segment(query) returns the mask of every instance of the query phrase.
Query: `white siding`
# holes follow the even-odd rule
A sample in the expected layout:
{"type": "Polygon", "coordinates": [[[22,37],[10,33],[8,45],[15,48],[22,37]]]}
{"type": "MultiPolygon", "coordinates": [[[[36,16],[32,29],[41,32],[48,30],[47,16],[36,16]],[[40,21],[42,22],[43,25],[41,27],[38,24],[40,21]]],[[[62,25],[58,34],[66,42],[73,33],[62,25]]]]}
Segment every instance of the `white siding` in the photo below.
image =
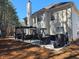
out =
{"type": "Polygon", "coordinates": [[[79,26],[78,28],[79,24],[79,16],[77,14],[73,13],[72,14],[72,25],[73,35],[73,39],[77,39],[78,37],[77,33],[79,30],[79,26]]]}

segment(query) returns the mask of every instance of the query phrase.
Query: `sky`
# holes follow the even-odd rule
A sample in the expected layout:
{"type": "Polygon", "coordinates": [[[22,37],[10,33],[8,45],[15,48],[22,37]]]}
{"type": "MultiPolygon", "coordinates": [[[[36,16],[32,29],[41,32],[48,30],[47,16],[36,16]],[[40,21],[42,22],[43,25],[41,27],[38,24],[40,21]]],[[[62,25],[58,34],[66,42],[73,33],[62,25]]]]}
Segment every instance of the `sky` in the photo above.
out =
{"type": "MultiPolygon", "coordinates": [[[[32,13],[33,13],[51,4],[53,4],[61,2],[65,2],[70,1],[74,2],[74,4],[75,4],[77,9],[79,10],[79,0],[31,0],[32,4],[32,13]]],[[[26,9],[27,1],[28,0],[11,0],[11,1],[13,5],[15,9],[16,7],[16,11],[18,16],[21,22],[22,20],[23,22],[23,18],[26,17],[27,13],[27,7],[26,9]]]]}

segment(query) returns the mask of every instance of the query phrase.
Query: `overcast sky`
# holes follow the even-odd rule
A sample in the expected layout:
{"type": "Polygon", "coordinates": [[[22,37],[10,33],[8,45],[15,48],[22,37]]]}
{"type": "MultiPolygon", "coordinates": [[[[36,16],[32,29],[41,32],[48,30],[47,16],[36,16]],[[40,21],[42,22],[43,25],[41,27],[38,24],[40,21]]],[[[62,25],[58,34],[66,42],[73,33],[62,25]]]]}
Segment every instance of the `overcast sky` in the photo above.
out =
{"type": "MultiPolygon", "coordinates": [[[[32,4],[32,13],[33,13],[43,8],[44,7],[48,6],[48,5],[56,3],[61,2],[73,1],[79,11],[79,0],[31,0],[32,4]]],[[[13,5],[16,9],[17,14],[19,17],[20,21],[22,21],[25,16],[26,18],[27,12],[26,8],[27,0],[11,0],[13,4],[13,5]]]]}

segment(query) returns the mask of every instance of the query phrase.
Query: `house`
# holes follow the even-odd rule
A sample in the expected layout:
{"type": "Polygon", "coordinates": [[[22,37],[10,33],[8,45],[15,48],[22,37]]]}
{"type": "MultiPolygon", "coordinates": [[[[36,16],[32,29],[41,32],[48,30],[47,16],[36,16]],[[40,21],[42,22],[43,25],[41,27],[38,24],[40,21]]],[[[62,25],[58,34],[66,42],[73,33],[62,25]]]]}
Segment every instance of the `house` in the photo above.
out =
{"type": "Polygon", "coordinates": [[[79,12],[76,8],[73,2],[59,2],[61,3],[53,4],[52,4],[36,12],[31,15],[32,26],[39,28],[46,28],[45,33],[46,34],[53,35],[60,34],[64,34],[68,33],[68,37],[71,39],[75,39],[74,40],[79,38],[79,12]]]}

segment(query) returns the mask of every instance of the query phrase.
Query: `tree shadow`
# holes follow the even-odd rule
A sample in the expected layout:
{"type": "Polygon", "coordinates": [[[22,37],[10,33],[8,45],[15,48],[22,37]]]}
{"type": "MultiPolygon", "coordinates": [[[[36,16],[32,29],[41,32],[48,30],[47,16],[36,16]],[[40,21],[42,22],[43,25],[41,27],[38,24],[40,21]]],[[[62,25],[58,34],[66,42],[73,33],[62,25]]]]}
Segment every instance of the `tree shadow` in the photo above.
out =
{"type": "Polygon", "coordinates": [[[26,50],[26,53],[15,56],[9,59],[26,59],[24,58],[28,59],[30,56],[32,58],[33,57],[37,59],[41,58],[40,57],[40,54],[36,52],[31,51],[27,52],[26,50]]]}
{"type": "Polygon", "coordinates": [[[19,41],[9,40],[0,40],[0,56],[3,55],[9,54],[10,52],[15,51],[21,51],[22,49],[34,47],[41,47],[37,45],[32,45],[32,44],[19,41]]]}
{"type": "Polygon", "coordinates": [[[78,57],[75,57],[79,55],[79,54],[75,54],[77,55],[71,55],[63,59],[79,59],[78,57]]]}

